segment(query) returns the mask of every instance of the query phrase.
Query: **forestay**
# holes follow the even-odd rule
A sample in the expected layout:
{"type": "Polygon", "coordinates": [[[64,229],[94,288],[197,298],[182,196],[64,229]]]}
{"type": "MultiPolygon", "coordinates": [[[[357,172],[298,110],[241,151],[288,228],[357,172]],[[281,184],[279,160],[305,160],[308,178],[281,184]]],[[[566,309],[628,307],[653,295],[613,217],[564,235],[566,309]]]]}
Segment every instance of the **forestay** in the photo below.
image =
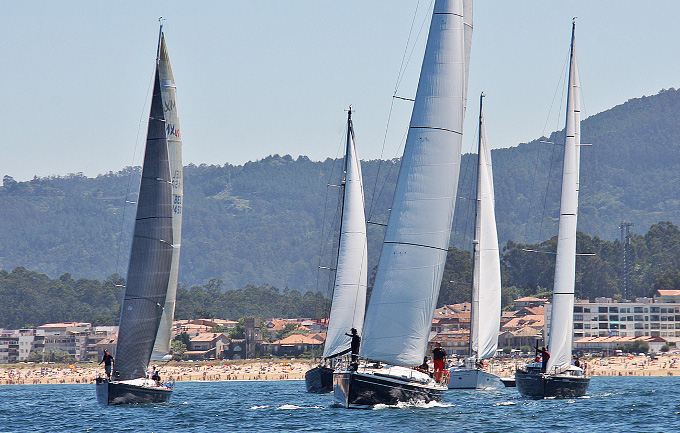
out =
{"type": "Polygon", "coordinates": [[[437,0],[435,5],[406,143],[378,267],[365,321],[360,356],[396,365],[413,366],[421,364],[425,353],[448,249],[460,164],[465,92],[465,54],[462,0],[437,0]]]}

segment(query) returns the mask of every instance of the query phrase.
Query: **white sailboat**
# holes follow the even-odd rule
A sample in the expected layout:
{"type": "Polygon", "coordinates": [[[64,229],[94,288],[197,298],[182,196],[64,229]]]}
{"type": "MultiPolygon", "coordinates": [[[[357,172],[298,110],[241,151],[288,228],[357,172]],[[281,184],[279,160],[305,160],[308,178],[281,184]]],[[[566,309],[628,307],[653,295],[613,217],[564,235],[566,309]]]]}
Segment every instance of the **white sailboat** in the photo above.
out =
{"type": "MultiPolygon", "coordinates": [[[[323,358],[326,360],[334,358],[349,351],[351,339],[348,334],[353,327],[360,336],[363,326],[366,299],[367,277],[367,242],[363,185],[360,161],[357,153],[352,120],[351,106],[348,112],[346,149],[345,153],[342,204],[342,213],[334,287],[326,340],[324,346],[323,358]]],[[[332,380],[333,368],[326,365],[320,365],[306,372],[305,377],[307,392],[332,392],[332,380]]]]}
{"type": "Polygon", "coordinates": [[[463,0],[436,0],[408,134],[374,284],[365,318],[360,355],[363,359],[388,364],[383,367],[367,366],[335,372],[333,376],[335,400],[345,407],[369,407],[374,405],[416,401],[440,401],[447,385],[434,381],[428,374],[411,369],[422,363],[426,350],[448,249],[459,176],[465,99],[466,61],[463,0]]]}
{"type": "Polygon", "coordinates": [[[564,398],[579,397],[586,393],[590,378],[585,376],[581,368],[571,365],[573,332],[573,313],[575,278],[576,238],[578,203],[580,150],[580,85],[574,44],[575,22],[572,28],[566,123],[560,213],[551,318],[548,351],[550,355],[547,364],[541,363],[527,364],[524,369],[517,370],[515,375],[517,387],[521,394],[534,398],[555,397],[564,398]]]}
{"type": "MultiPolygon", "coordinates": [[[[130,260],[119,326],[119,332],[112,378],[96,378],[96,391],[98,402],[106,405],[159,402],[168,402],[172,393],[172,386],[147,377],[147,370],[163,313],[173,268],[175,244],[173,225],[173,191],[169,145],[173,118],[166,117],[170,101],[165,99],[162,88],[170,83],[162,81],[161,60],[167,62],[168,57],[161,25],[157,55],[153,94],[150,111],[146,144],[130,260]]],[[[178,126],[174,137],[179,138],[178,126]]]]}
{"type": "Polygon", "coordinates": [[[501,285],[500,262],[495,215],[492,166],[490,150],[487,139],[482,104],[484,95],[480,95],[480,102],[477,187],[475,229],[475,237],[473,241],[473,280],[471,310],[470,353],[463,367],[454,367],[449,369],[448,389],[473,389],[494,388],[499,385],[499,377],[483,370],[481,360],[493,357],[497,350],[501,311],[501,285]]]}

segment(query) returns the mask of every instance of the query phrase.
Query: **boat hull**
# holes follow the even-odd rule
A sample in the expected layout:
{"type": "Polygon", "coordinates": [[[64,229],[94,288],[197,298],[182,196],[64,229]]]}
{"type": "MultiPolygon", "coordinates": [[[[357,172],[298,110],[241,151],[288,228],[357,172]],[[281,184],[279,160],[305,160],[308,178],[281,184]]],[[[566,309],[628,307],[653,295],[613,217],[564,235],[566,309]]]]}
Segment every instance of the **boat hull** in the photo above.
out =
{"type": "Polygon", "coordinates": [[[379,404],[394,405],[401,403],[426,403],[434,401],[440,402],[446,389],[444,385],[417,382],[405,379],[383,376],[371,373],[351,371],[336,371],[333,375],[333,388],[335,401],[346,408],[369,408],[379,404]]]}
{"type": "Polygon", "coordinates": [[[164,403],[169,402],[172,392],[172,388],[157,386],[147,386],[115,381],[112,382],[101,378],[97,378],[96,383],[96,393],[98,402],[103,405],[137,404],[144,403],[164,403]]]}
{"type": "Polygon", "coordinates": [[[536,372],[525,372],[518,370],[515,374],[516,387],[521,394],[528,397],[539,399],[548,397],[559,398],[574,398],[584,396],[587,390],[591,378],[584,376],[573,376],[560,374],[556,375],[546,375],[536,372]]]}
{"type": "Polygon", "coordinates": [[[514,376],[510,377],[500,377],[500,380],[506,388],[515,387],[516,387],[516,381],[514,376]]]}
{"type": "Polygon", "coordinates": [[[456,368],[451,368],[449,371],[450,379],[448,385],[448,389],[489,389],[498,388],[500,384],[500,378],[497,376],[484,371],[476,369],[456,368]]]}
{"type": "Polygon", "coordinates": [[[325,366],[318,366],[307,371],[305,375],[305,383],[307,392],[314,393],[327,393],[333,391],[333,369],[325,366]]]}

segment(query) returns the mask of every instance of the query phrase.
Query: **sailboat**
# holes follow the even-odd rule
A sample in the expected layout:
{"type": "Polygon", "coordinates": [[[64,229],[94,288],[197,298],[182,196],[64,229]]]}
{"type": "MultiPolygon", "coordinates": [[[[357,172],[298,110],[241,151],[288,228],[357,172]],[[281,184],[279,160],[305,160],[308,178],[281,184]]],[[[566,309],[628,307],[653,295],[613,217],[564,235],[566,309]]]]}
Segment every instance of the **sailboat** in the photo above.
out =
{"type": "Polygon", "coordinates": [[[172,123],[177,117],[166,116],[169,107],[175,110],[174,90],[171,94],[174,99],[164,99],[168,94],[163,92],[163,87],[174,88],[169,66],[167,51],[161,24],[159,36],[154,86],[149,119],[146,145],[126,287],[121,312],[112,378],[96,378],[96,391],[98,402],[107,405],[158,402],[168,402],[172,393],[172,386],[147,377],[147,370],[167,299],[168,288],[171,276],[174,252],[176,248],[173,230],[173,180],[170,167],[169,136],[179,138],[179,126],[172,123]],[[166,75],[162,75],[163,68],[166,75]]]}
{"type": "Polygon", "coordinates": [[[347,408],[363,408],[381,404],[393,405],[402,402],[420,402],[441,401],[447,385],[436,381],[426,373],[412,369],[422,363],[426,351],[448,249],[459,175],[464,114],[466,73],[465,24],[462,0],[437,0],[435,4],[412,115],[376,275],[364,322],[360,357],[367,361],[356,367],[333,372],[334,396],[337,403],[347,408]]]}
{"type": "Polygon", "coordinates": [[[576,237],[579,181],[580,139],[580,85],[574,45],[575,24],[573,22],[570,51],[570,64],[567,105],[561,199],[552,307],[548,351],[550,355],[544,370],[541,362],[527,364],[524,369],[516,370],[515,377],[518,391],[523,395],[535,398],[554,397],[563,398],[580,397],[586,393],[590,380],[580,367],[571,365],[573,332],[573,310],[575,281],[576,237]]]}
{"type": "Polygon", "coordinates": [[[344,161],[344,173],[342,203],[342,213],[334,287],[326,341],[324,345],[323,360],[331,360],[331,366],[323,364],[306,371],[305,380],[307,392],[332,392],[333,359],[349,351],[351,338],[347,335],[353,327],[360,336],[363,325],[366,300],[367,274],[367,245],[363,187],[360,160],[357,154],[352,119],[351,106],[348,112],[346,149],[344,161]]]}
{"type": "Polygon", "coordinates": [[[482,106],[484,94],[480,98],[477,187],[475,227],[475,237],[473,241],[473,277],[471,311],[470,353],[463,367],[453,367],[449,369],[448,389],[471,389],[494,388],[499,386],[499,377],[483,370],[481,360],[493,357],[497,350],[501,310],[501,284],[500,263],[495,216],[492,166],[490,150],[488,145],[482,106]]]}

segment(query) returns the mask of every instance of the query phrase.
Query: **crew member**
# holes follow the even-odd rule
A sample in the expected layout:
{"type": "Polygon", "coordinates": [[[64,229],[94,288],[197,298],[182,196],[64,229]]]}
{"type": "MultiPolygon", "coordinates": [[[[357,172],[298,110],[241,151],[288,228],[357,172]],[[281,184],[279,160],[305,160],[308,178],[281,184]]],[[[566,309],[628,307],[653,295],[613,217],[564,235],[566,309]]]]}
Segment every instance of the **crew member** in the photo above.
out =
{"type": "Polygon", "coordinates": [[[547,364],[550,357],[550,355],[548,351],[547,351],[545,347],[540,347],[539,352],[541,355],[541,361],[542,363],[541,370],[544,374],[546,371],[547,364]]]}
{"type": "Polygon", "coordinates": [[[436,381],[440,381],[443,376],[445,361],[446,363],[446,351],[442,348],[440,342],[435,342],[435,348],[432,349],[432,355],[434,367],[434,377],[436,381]]]}
{"type": "Polygon", "coordinates": [[[106,349],[104,353],[102,360],[98,364],[101,365],[103,361],[105,368],[105,372],[108,380],[109,379],[110,379],[112,369],[112,365],[114,361],[114,359],[109,353],[106,349]]]}

